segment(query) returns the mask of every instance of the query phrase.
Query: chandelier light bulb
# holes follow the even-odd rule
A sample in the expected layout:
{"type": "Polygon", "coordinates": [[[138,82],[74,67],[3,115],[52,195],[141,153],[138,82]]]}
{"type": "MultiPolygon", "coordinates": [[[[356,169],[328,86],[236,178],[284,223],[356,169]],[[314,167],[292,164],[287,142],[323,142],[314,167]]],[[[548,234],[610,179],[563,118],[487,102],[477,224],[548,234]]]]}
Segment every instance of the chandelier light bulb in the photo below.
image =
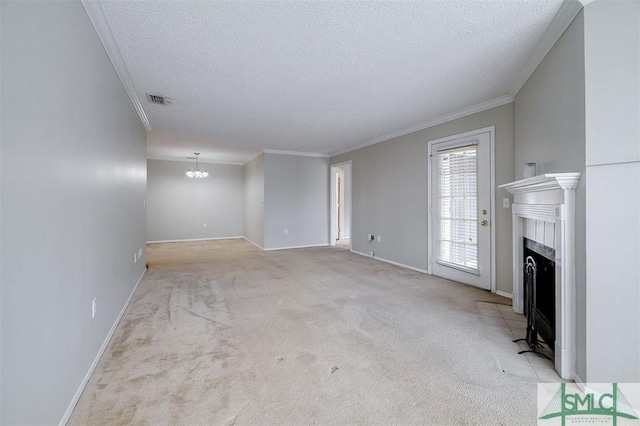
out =
{"type": "Polygon", "coordinates": [[[197,156],[195,158],[196,162],[196,166],[190,168],[186,171],[185,175],[190,178],[205,178],[209,176],[208,172],[204,169],[199,168],[198,157],[201,153],[193,153],[197,156]]]}

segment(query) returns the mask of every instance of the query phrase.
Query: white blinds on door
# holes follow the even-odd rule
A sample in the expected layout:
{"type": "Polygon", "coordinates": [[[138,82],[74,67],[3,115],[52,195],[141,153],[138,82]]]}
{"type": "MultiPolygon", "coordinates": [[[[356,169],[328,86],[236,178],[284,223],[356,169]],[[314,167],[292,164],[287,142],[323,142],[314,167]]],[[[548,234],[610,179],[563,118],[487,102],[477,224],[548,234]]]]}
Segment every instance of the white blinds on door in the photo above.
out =
{"type": "Polygon", "coordinates": [[[477,204],[477,148],[476,144],[437,152],[439,187],[438,201],[439,211],[439,218],[437,262],[478,273],[477,204]]]}

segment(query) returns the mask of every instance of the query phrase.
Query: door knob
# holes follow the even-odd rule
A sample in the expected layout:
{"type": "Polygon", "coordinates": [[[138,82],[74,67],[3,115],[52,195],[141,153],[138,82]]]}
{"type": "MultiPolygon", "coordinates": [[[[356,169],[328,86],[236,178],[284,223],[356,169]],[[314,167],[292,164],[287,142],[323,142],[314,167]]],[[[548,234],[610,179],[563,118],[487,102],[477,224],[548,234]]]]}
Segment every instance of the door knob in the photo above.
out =
{"type": "Polygon", "coordinates": [[[484,220],[479,223],[483,226],[486,226],[484,227],[488,226],[488,223],[490,223],[486,220],[484,220]]]}

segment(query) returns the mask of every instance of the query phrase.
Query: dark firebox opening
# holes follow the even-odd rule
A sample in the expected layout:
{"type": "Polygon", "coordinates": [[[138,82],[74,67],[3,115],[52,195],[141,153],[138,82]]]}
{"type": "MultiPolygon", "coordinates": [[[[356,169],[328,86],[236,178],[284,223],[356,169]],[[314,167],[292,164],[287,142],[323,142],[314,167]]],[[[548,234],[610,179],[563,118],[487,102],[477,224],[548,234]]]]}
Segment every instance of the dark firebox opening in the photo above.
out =
{"type": "MultiPolygon", "coordinates": [[[[524,256],[523,261],[526,266],[528,256],[534,260],[536,266],[535,305],[536,312],[535,319],[537,332],[541,339],[553,350],[555,346],[555,250],[532,240],[524,238],[524,256]]],[[[534,286],[527,285],[527,273],[524,276],[524,291],[525,317],[531,318],[529,311],[530,305],[529,300],[531,296],[527,291],[534,286]]]]}

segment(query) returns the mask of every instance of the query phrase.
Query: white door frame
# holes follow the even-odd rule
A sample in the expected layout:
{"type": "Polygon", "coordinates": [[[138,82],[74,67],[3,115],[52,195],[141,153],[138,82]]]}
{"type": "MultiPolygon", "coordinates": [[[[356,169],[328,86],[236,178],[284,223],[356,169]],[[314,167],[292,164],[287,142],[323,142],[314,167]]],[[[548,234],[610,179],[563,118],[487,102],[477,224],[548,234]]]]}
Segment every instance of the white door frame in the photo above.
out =
{"type": "MultiPolygon", "coordinates": [[[[336,193],[335,169],[347,165],[351,167],[350,179],[352,179],[353,172],[352,165],[352,160],[348,160],[340,163],[330,164],[330,193],[329,214],[330,218],[329,237],[330,246],[336,246],[335,232],[337,228],[336,218],[334,212],[336,193]]],[[[349,210],[349,217],[344,219],[349,221],[349,225],[350,235],[352,232],[352,216],[353,214],[352,209],[352,190],[346,191],[347,185],[345,174],[345,180],[343,184],[345,191],[344,195],[345,199],[344,203],[347,204],[347,198],[350,199],[348,203],[351,207],[349,210]]],[[[349,187],[352,189],[352,182],[349,182],[349,187]]],[[[349,244],[351,250],[351,238],[349,238],[349,244]]]]}
{"type": "Polygon", "coordinates": [[[432,258],[434,243],[434,236],[432,228],[432,200],[431,177],[432,169],[431,158],[432,146],[435,144],[473,136],[478,134],[490,132],[490,216],[491,226],[490,234],[491,245],[490,280],[490,291],[496,294],[496,252],[495,219],[495,126],[491,126],[426,142],[427,143],[427,162],[428,220],[428,254],[427,273],[432,275],[432,258]]]}

